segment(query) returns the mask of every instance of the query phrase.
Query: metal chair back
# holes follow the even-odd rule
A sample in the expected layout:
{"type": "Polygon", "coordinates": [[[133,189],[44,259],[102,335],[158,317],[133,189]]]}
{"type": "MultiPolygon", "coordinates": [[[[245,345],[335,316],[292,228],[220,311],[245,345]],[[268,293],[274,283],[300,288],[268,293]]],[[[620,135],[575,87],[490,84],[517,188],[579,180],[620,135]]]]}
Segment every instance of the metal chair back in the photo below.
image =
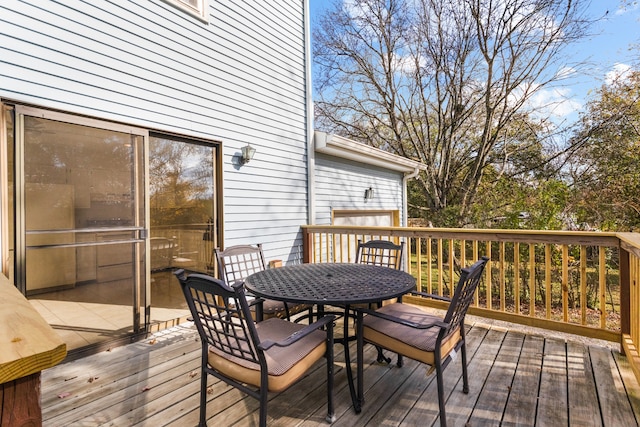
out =
{"type": "MultiPolygon", "coordinates": [[[[404,242],[401,242],[399,245],[387,240],[370,240],[366,242],[358,241],[358,245],[356,253],[356,263],[374,265],[387,267],[399,270],[402,270],[404,242]]],[[[376,346],[378,356],[377,357],[378,363],[390,363],[391,359],[385,356],[381,347],[376,346]]],[[[398,363],[402,365],[402,360],[400,355],[398,355],[398,363]]],[[[383,303],[379,301],[376,305],[379,307],[383,303]]],[[[373,305],[369,303],[370,309],[373,305]]]]}
{"type": "Polygon", "coordinates": [[[470,266],[462,269],[459,280],[452,298],[447,312],[444,318],[444,322],[448,324],[448,327],[441,330],[439,339],[441,340],[462,326],[469,307],[473,300],[474,294],[481,279],[485,267],[488,261],[488,257],[483,257],[470,266]]]}
{"type": "Polygon", "coordinates": [[[359,240],[356,255],[356,263],[375,265],[387,267],[402,270],[404,245],[404,242],[397,244],[387,240],[372,240],[365,242],[359,240]]]}
{"type": "Polygon", "coordinates": [[[178,277],[187,303],[200,336],[204,340],[203,345],[207,348],[212,347],[228,355],[249,361],[257,364],[264,365],[264,356],[256,350],[258,339],[256,330],[252,318],[250,309],[245,296],[243,282],[236,282],[230,286],[215,278],[199,274],[190,274],[187,278],[183,271],[178,277]]]}
{"type": "Polygon", "coordinates": [[[256,272],[262,271],[266,269],[266,264],[261,243],[254,246],[250,245],[240,245],[232,246],[224,250],[214,249],[220,275],[228,285],[240,280],[244,280],[248,276],[256,272]]]}

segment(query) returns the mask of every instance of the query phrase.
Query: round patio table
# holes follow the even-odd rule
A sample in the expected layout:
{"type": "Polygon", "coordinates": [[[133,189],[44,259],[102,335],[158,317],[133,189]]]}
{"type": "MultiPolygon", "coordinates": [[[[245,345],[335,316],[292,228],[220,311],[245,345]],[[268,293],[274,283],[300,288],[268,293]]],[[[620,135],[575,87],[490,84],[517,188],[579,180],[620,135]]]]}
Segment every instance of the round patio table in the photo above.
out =
{"type": "Polygon", "coordinates": [[[247,289],[259,296],[270,299],[300,303],[315,304],[338,305],[372,303],[397,297],[407,293],[415,288],[415,279],[409,274],[402,271],[380,266],[352,263],[322,263],[318,264],[303,264],[267,269],[248,276],[245,281],[247,289]]]}
{"type": "Polygon", "coordinates": [[[344,352],[349,386],[355,411],[360,412],[363,401],[362,394],[362,361],[359,356],[357,361],[358,383],[358,397],[354,387],[350,361],[348,337],[348,315],[351,305],[373,303],[402,296],[415,289],[416,280],[411,275],[402,271],[380,266],[351,263],[321,263],[317,264],[302,264],[269,269],[252,274],[245,279],[245,286],[254,295],[268,299],[307,304],[317,304],[321,312],[324,305],[339,306],[345,308],[344,325],[344,352]]]}

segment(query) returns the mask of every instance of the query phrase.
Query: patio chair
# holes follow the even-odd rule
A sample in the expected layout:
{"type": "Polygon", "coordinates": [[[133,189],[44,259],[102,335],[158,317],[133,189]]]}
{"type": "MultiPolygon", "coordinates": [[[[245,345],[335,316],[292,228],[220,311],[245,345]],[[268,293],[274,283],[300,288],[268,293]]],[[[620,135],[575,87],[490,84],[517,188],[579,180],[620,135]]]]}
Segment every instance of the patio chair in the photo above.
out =
{"type": "Polygon", "coordinates": [[[363,243],[361,240],[358,240],[358,246],[356,252],[356,263],[383,266],[400,270],[402,270],[402,261],[404,246],[404,242],[401,242],[399,245],[387,240],[371,240],[363,243]]]}
{"type": "Polygon", "coordinates": [[[334,422],[333,391],[333,316],[326,316],[310,325],[301,325],[277,318],[271,318],[255,324],[244,291],[243,282],[239,281],[230,286],[218,279],[202,274],[187,274],[181,269],[174,273],[179,281],[202,342],[202,352],[200,398],[200,426],[206,426],[207,382],[209,374],[259,400],[260,404],[260,427],[266,427],[268,392],[283,392],[300,378],[321,358],[326,358],[327,370],[327,421],[334,422]]]}
{"type": "MultiPolygon", "coordinates": [[[[229,247],[222,251],[217,248],[213,249],[218,267],[220,276],[225,282],[229,286],[239,280],[243,280],[248,276],[256,272],[262,271],[266,269],[266,264],[261,243],[254,246],[250,245],[238,245],[229,247]]],[[[294,305],[280,301],[262,299],[262,307],[253,304],[251,308],[255,313],[255,319],[259,321],[273,317],[283,318],[289,320],[291,315],[306,310],[311,310],[310,305],[298,304],[294,305]]]]}
{"type": "MultiPolygon", "coordinates": [[[[404,242],[397,244],[387,240],[372,240],[365,242],[358,240],[358,246],[356,252],[356,263],[383,266],[399,270],[402,270],[403,253],[404,247],[404,242]]],[[[376,346],[377,352],[377,363],[391,363],[391,358],[385,357],[381,347],[376,346]]],[[[383,302],[378,302],[375,306],[379,308],[383,302]]],[[[398,356],[398,363],[402,363],[400,354],[398,356]]],[[[371,303],[368,308],[372,308],[371,303]]]]}
{"type": "Polygon", "coordinates": [[[446,426],[445,403],[443,381],[443,371],[451,361],[455,360],[459,351],[461,355],[463,374],[463,393],[469,393],[467,367],[464,319],[489,258],[483,257],[470,267],[462,269],[453,297],[449,298],[416,292],[417,294],[436,299],[450,301],[449,306],[444,318],[427,313],[418,307],[400,303],[386,305],[376,310],[360,309],[368,314],[358,323],[358,347],[359,357],[362,357],[362,343],[367,342],[432,366],[426,375],[436,372],[441,426],[446,426]]]}

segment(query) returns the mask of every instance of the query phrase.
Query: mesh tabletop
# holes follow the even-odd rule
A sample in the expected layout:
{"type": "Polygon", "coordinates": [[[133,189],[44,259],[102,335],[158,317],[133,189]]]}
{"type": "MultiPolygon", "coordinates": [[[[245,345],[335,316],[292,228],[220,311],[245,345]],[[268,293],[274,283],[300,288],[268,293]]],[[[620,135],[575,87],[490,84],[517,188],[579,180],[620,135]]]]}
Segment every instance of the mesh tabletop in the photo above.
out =
{"type": "Polygon", "coordinates": [[[369,303],[400,296],[415,289],[415,279],[405,272],[385,267],[371,265],[355,264],[323,263],[325,264],[305,264],[268,269],[254,274],[246,278],[245,284],[248,290],[263,298],[312,304],[346,304],[369,303]]]}

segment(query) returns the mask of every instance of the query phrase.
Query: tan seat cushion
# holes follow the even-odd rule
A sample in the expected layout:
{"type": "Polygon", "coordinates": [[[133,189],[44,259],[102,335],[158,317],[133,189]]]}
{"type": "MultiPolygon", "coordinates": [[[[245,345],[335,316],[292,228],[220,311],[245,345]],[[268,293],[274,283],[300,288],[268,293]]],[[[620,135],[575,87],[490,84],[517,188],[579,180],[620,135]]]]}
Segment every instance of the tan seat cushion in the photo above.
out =
{"type": "MultiPolygon", "coordinates": [[[[430,365],[434,365],[434,353],[436,341],[440,328],[418,329],[393,322],[371,315],[366,315],[363,320],[363,336],[365,341],[375,344],[413,359],[430,365]]],[[[419,324],[427,324],[438,321],[442,321],[441,317],[429,314],[417,307],[399,303],[393,303],[382,307],[376,311],[419,324]]],[[[441,347],[441,353],[443,360],[461,339],[460,332],[458,328],[444,340],[441,347]]]]}
{"type": "Polygon", "coordinates": [[[263,302],[263,311],[264,315],[276,315],[281,314],[281,316],[285,316],[286,311],[284,302],[280,301],[266,299],[263,302]]]}
{"type": "MultiPolygon", "coordinates": [[[[274,346],[265,352],[265,356],[268,368],[268,390],[275,392],[282,391],[302,376],[314,363],[325,355],[326,349],[326,332],[317,330],[299,341],[287,347],[280,347],[274,346]]],[[[256,386],[260,386],[260,365],[224,353],[217,349],[210,347],[208,361],[210,366],[217,371],[240,382],[256,386]]],[[[272,318],[256,324],[256,328],[261,341],[269,340],[280,341],[295,332],[304,328],[304,326],[276,318],[272,318]]]]}
{"type": "MultiPolygon", "coordinates": [[[[275,316],[281,318],[285,318],[286,314],[285,303],[281,301],[270,300],[266,299],[263,303],[263,314],[265,319],[275,316]]],[[[290,315],[296,314],[309,308],[309,305],[292,303],[287,303],[290,315]]]]}
{"type": "MultiPolygon", "coordinates": [[[[285,302],[275,300],[263,299],[263,319],[268,319],[273,317],[286,318],[285,302]]],[[[290,315],[294,315],[310,308],[310,306],[305,304],[287,303],[290,315]]],[[[253,321],[257,320],[255,317],[255,312],[256,306],[251,304],[250,309],[252,311],[253,321]]],[[[248,302],[252,301],[254,297],[248,295],[248,302]]],[[[231,299],[229,303],[231,307],[236,306],[231,299]]]]}

